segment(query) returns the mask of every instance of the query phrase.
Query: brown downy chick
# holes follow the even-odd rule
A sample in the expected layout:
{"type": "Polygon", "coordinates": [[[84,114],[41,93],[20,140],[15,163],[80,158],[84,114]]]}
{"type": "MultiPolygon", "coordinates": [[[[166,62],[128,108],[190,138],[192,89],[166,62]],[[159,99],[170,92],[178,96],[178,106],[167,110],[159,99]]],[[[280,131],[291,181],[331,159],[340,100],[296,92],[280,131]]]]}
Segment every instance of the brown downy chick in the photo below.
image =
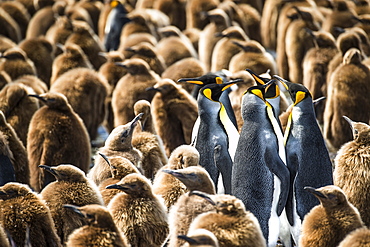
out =
{"type": "Polygon", "coordinates": [[[368,228],[364,227],[355,230],[351,232],[345,237],[343,241],[342,240],[338,246],[339,247],[369,247],[370,245],[370,231],[368,228]]]}
{"type": "Polygon", "coordinates": [[[207,202],[202,198],[191,196],[188,194],[192,191],[197,190],[210,194],[214,194],[216,193],[214,184],[207,171],[202,166],[191,166],[186,168],[174,170],[161,170],[164,172],[168,173],[181,181],[187,188],[188,192],[180,196],[176,203],[170,208],[169,216],[170,236],[169,247],[180,246],[185,243],[185,241],[178,239],[177,236],[187,234],[190,225],[194,218],[200,214],[214,209],[214,206],[207,202]]]}
{"type": "MultiPolygon", "coordinates": [[[[71,20],[66,16],[58,16],[55,22],[48,30],[45,35],[45,38],[48,40],[53,44],[65,44],[66,41],[70,34],[72,34],[73,30],[73,26],[71,20]]],[[[55,52],[55,56],[59,55],[62,51],[60,49],[56,49],[55,52]]]]}
{"type": "Polygon", "coordinates": [[[195,147],[188,145],[181,145],[174,150],[169,157],[168,164],[162,167],[157,173],[154,179],[153,184],[153,191],[156,195],[160,195],[164,200],[168,211],[172,205],[174,205],[180,196],[187,192],[186,186],[178,179],[172,175],[162,171],[165,170],[170,169],[174,170],[181,169],[191,166],[199,166],[199,153],[195,147]]]}
{"type": "Polygon", "coordinates": [[[364,196],[370,188],[370,182],[368,177],[363,175],[370,172],[370,127],[367,123],[355,122],[344,116],[345,119],[349,122],[353,135],[353,140],[346,143],[339,149],[334,161],[335,167],[333,175],[335,185],[341,188],[347,196],[349,201],[357,208],[361,215],[363,221],[368,228],[370,225],[370,214],[368,208],[370,201],[368,197],[364,196]]]}
{"type": "Polygon", "coordinates": [[[1,213],[0,220],[1,224],[6,232],[11,236],[16,246],[24,246],[26,238],[26,229],[29,228],[29,242],[35,247],[50,247],[61,246],[60,240],[57,234],[49,209],[41,197],[34,192],[26,185],[18,183],[8,183],[0,188],[0,209],[1,213]]]}
{"type": "Polygon", "coordinates": [[[214,210],[201,214],[194,219],[189,228],[189,233],[197,229],[205,229],[210,231],[217,237],[220,246],[229,247],[247,246],[254,247],[264,246],[266,242],[264,238],[257,218],[250,212],[246,210],[242,201],[231,195],[222,194],[216,195],[209,195],[205,193],[197,191],[192,191],[191,196],[200,196],[215,206],[215,210],[214,210]]]}
{"type": "Polygon", "coordinates": [[[88,224],[79,228],[74,231],[69,235],[68,240],[66,244],[67,247],[84,246],[94,246],[109,247],[113,246],[118,247],[124,247],[128,246],[127,241],[125,237],[117,227],[114,222],[112,216],[106,208],[99,205],[87,205],[80,207],[72,205],[63,205],[67,210],[71,210],[78,214],[78,216],[83,218],[88,224]]]}
{"type": "Polygon", "coordinates": [[[165,206],[163,202],[160,198],[153,194],[150,181],[142,175],[138,174],[131,174],[124,177],[119,183],[106,187],[109,189],[118,189],[123,191],[125,193],[118,193],[109,203],[108,208],[117,226],[124,234],[127,238],[129,244],[133,247],[162,246],[167,238],[169,230],[167,215],[165,206]]]}
{"type": "Polygon", "coordinates": [[[36,68],[33,62],[29,59],[24,51],[18,47],[14,47],[7,50],[3,53],[0,56],[0,71],[4,71],[10,76],[12,80],[15,80],[23,75],[37,75],[36,68]]]}
{"type": "Polygon", "coordinates": [[[178,238],[183,240],[187,242],[180,247],[218,247],[220,246],[218,241],[215,235],[211,232],[205,229],[194,229],[196,230],[187,233],[187,235],[178,235],[178,238]]]}
{"type": "Polygon", "coordinates": [[[90,164],[90,143],[88,133],[82,119],[74,112],[66,97],[61,93],[50,93],[38,95],[31,95],[42,101],[45,105],[35,112],[31,120],[28,135],[27,149],[31,178],[30,185],[34,190],[39,191],[50,182],[55,180],[51,174],[46,174],[37,166],[42,165],[56,166],[60,164],[66,163],[75,165],[86,173],[90,164]]]}
{"type": "Polygon", "coordinates": [[[347,198],[343,191],[338,187],[333,185],[330,185],[316,189],[311,187],[305,187],[305,189],[319,199],[320,204],[311,209],[311,210],[305,217],[302,223],[302,232],[299,243],[299,246],[305,247],[307,246],[328,247],[336,246],[344,239],[347,234],[356,229],[364,226],[358,211],[352,204],[348,202],[347,198]]]}
{"type": "MultiPolygon", "coordinates": [[[[139,114],[130,122],[124,125],[121,125],[115,128],[109,135],[105,142],[104,148],[103,146],[97,151],[109,157],[120,156],[126,158],[131,162],[137,167],[139,167],[141,162],[142,156],[141,152],[132,146],[132,136],[134,129],[142,115],[143,114],[139,114]]],[[[100,155],[96,157],[93,168],[92,167],[88,175],[97,185],[107,178],[111,177],[111,174],[108,163],[100,155]]]]}
{"type": "Polygon", "coordinates": [[[104,204],[107,206],[111,200],[116,194],[120,192],[120,190],[112,189],[106,189],[107,186],[118,183],[121,179],[128,175],[132,173],[137,173],[141,174],[137,167],[132,164],[132,162],[125,158],[120,156],[108,157],[101,153],[99,153],[100,156],[104,158],[104,160],[108,163],[110,171],[111,171],[111,177],[110,177],[106,179],[101,182],[98,188],[101,194],[104,201],[104,204]]]}
{"type": "Polygon", "coordinates": [[[59,236],[63,245],[66,243],[69,235],[76,229],[82,226],[86,222],[82,219],[76,218],[74,213],[69,210],[64,208],[63,205],[68,204],[72,204],[78,206],[82,206],[90,204],[95,204],[104,205],[101,195],[96,186],[86,178],[85,173],[80,169],[72,165],[61,164],[57,166],[52,167],[44,165],[40,165],[40,169],[42,168],[53,175],[57,180],[44,187],[40,194],[45,201],[50,210],[52,216],[59,236]]]}
{"type": "Polygon", "coordinates": [[[147,89],[157,91],[157,92],[152,101],[152,111],[155,127],[158,135],[162,138],[166,153],[168,157],[174,149],[179,146],[185,144],[190,144],[193,126],[198,116],[198,108],[196,100],[184,89],[179,85],[169,79],[163,79],[153,87],[147,89]]]}

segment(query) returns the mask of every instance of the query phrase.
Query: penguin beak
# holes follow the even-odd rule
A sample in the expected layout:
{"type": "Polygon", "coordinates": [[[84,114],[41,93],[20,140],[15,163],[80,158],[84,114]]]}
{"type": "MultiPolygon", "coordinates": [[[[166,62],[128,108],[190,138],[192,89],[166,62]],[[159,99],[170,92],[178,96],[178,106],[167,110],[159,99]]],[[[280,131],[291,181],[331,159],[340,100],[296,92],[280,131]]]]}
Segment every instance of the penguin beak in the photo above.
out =
{"type": "Polygon", "coordinates": [[[131,128],[134,128],[137,124],[140,119],[141,119],[144,114],[145,113],[139,113],[131,122],[131,128]]]}
{"type": "Polygon", "coordinates": [[[109,166],[111,166],[111,165],[107,156],[102,153],[99,152],[98,154],[106,161],[109,166]]]}
{"type": "Polygon", "coordinates": [[[343,116],[343,117],[351,126],[352,127],[354,122],[355,121],[353,121],[349,118],[347,116],[343,116]]]}
{"type": "Polygon", "coordinates": [[[356,129],[354,123],[355,125],[355,122],[351,120],[351,119],[346,116],[343,116],[344,119],[349,123],[352,130],[353,138],[356,139],[357,139],[358,135],[358,130],[356,129]]]}
{"type": "Polygon", "coordinates": [[[227,37],[227,35],[224,35],[220,32],[216,33],[213,35],[216,37],[227,37]]]}
{"type": "Polygon", "coordinates": [[[107,58],[108,57],[106,52],[99,52],[98,55],[102,57],[107,58]]]}
{"type": "Polygon", "coordinates": [[[148,91],[152,91],[161,92],[161,90],[157,88],[153,87],[149,87],[144,90],[148,91]]]}
{"type": "Polygon", "coordinates": [[[44,102],[47,102],[47,100],[43,97],[39,95],[34,94],[30,94],[27,96],[32,97],[34,97],[44,102]]]}
{"type": "Polygon", "coordinates": [[[323,96],[319,98],[314,100],[313,101],[314,106],[316,106],[324,100],[327,98],[324,96],[323,96]]]}
{"type": "Polygon", "coordinates": [[[183,78],[181,79],[180,79],[176,82],[184,82],[200,85],[204,85],[204,83],[198,79],[196,78],[183,78]]]}
{"type": "Polygon", "coordinates": [[[273,79],[274,78],[281,82],[282,84],[286,89],[287,90],[288,90],[290,85],[293,83],[291,82],[290,82],[282,78],[277,75],[273,75],[273,79]]]}
{"type": "Polygon", "coordinates": [[[137,51],[135,49],[131,47],[127,47],[126,49],[125,47],[125,51],[127,51],[135,53],[137,51]]]}
{"type": "Polygon", "coordinates": [[[186,176],[183,176],[185,175],[179,172],[174,171],[174,170],[165,169],[161,171],[169,174],[175,177],[180,179],[181,178],[186,178],[186,176]]]}
{"type": "Polygon", "coordinates": [[[325,195],[316,189],[312,187],[307,186],[303,188],[305,189],[303,190],[305,190],[309,192],[319,198],[327,198],[326,195],[325,195]]]}
{"type": "Polygon", "coordinates": [[[203,198],[210,203],[210,204],[215,206],[216,204],[211,198],[210,196],[205,193],[204,193],[200,191],[190,191],[189,194],[189,196],[194,195],[198,196],[203,198]]]}
{"type": "Polygon", "coordinates": [[[117,184],[113,184],[108,186],[107,185],[106,189],[113,189],[124,190],[123,187],[117,184]]]}
{"type": "Polygon", "coordinates": [[[115,62],[114,64],[118,66],[122,67],[126,69],[128,69],[128,66],[121,62],[115,62]]]}
{"type": "Polygon", "coordinates": [[[271,79],[265,78],[264,78],[258,75],[251,70],[250,69],[246,69],[246,71],[250,73],[256,82],[258,84],[263,85],[269,82],[270,80],[271,79]]]}
{"type": "Polygon", "coordinates": [[[39,165],[40,168],[42,168],[52,174],[52,175],[57,176],[57,173],[56,172],[52,167],[44,165],[39,165]]]}
{"type": "Polygon", "coordinates": [[[181,239],[187,242],[192,245],[196,245],[199,244],[197,240],[196,242],[196,240],[185,235],[179,235],[177,236],[180,240],[181,239]]]}
{"type": "Polygon", "coordinates": [[[0,191],[0,196],[3,195],[7,195],[7,193],[1,190],[0,191]]]}
{"type": "Polygon", "coordinates": [[[62,44],[61,43],[57,43],[56,46],[61,49],[64,54],[66,51],[65,46],[62,44]]]}
{"type": "Polygon", "coordinates": [[[234,40],[230,42],[234,43],[233,44],[239,47],[243,50],[244,50],[244,46],[239,42],[234,40]]]}
{"type": "Polygon", "coordinates": [[[64,204],[63,207],[66,208],[67,208],[73,211],[83,217],[85,217],[85,216],[79,209],[79,207],[72,205],[68,204],[64,204]]]}
{"type": "Polygon", "coordinates": [[[241,78],[230,81],[227,83],[222,84],[222,85],[226,85],[222,88],[222,91],[224,91],[237,83],[243,81],[243,79],[239,79],[241,78]]]}

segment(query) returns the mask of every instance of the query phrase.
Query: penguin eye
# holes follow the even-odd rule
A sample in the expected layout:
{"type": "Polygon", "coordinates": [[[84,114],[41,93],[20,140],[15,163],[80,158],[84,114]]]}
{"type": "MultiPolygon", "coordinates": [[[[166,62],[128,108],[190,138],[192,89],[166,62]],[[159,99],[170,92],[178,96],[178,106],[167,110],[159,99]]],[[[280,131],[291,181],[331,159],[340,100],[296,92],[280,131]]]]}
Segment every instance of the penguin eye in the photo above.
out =
{"type": "Polygon", "coordinates": [[[88,219],[93,219],[94,217],[94,215],[92,214],[88,214],[87,212],[86,217],[88,219]]]}
{"type": "MultiPolygon", "coordinates": [[[[129,132],[130,131],[126,130],[123,132],[121,137],[123,138],[127,138],[129,133],[129,132]]],[[[122,142],[123,142],[123,141],[122,140],[122,142]]]]}

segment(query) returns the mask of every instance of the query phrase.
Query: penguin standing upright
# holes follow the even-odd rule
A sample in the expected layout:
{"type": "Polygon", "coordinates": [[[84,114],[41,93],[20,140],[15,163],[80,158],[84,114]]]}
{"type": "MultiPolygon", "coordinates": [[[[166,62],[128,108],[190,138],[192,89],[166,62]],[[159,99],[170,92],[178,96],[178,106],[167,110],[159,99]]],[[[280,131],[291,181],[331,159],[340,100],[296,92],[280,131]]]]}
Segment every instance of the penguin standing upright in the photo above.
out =
{"type": "MultiPolygon", "coordinates": [[[[218,183],[220,172],[225,193],[231,193],[231,176],[233,160],[235,154],[236,146],[239,138],[239,134],[235,126],[228,115],[225,107],[220,101],[221,93],[239,81],[238,79],[224,84],[210,84],[203,87],[199,92],[198,101],[199,126],[194,126],[193,133],[193,144],[200,153],[200,165],[204,167],[209,173],[217,188],[221,191],[218,183]]],[[[196,81],[189,81],[187,82],[194,83],[196,81]]]]}
{"type": "Polygon", "coordinates": [[[284,140],[286,149],[287,165],[290,172],[290,184],[289,195],[286,207],[287,218],[291,227],[291,232],[295,243],[298,243],[302,221],[305,215],[315,206],[319,204],[318,200],[304,190],[304,186],[314,186],[317,188],[333,184],[332,166],[328,152],[319,126],[316,120],[311,94],[303,85],[290,82],[274,74],[274,78],[278,79],[287,89],[294,103],[288,121],[284,136],[284,140]]]}
{"type": "Polygon", "coordinates": [[[283,160],[285,155],[284,147],[282,147],[282,132],[279,136],[280,127],[274,115],[272,107],[265,99],[264,95],[267,87],[275,85],[270,82],[266,84],[254,86],[249,88],[244,95],[242,99],[242,116],[244,121],[236,151],[232,173],[232,194],[242,200],[248,210],[254,214],[260,223],[261,229],[268,246],[275,246],[279,236],[279,217],[283,211],[288,197],[289,185],[289,172],[283,160]]]}

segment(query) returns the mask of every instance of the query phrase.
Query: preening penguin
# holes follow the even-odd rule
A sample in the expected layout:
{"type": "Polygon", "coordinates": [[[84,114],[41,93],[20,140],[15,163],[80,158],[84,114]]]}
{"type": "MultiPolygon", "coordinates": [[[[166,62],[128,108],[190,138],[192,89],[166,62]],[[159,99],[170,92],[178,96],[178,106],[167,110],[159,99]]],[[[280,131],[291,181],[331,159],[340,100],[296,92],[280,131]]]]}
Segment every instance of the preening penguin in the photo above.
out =
{"type": "Polygon", "coordinates": [[[299,246],[306,247],[311,246],[324,247],[337,246],[346,236],[349,233],[356,229],[364,226],[358,211],[352,204],[348,202],[347,198],[343,191],[337,186],[330,185],[316,189],[312,187],[305,187],[306,193],[311,192],[320,202],[320,204],[312,208],[308,214],[305,217],[302,223],[302,231],[299,243],[299,246]]]}
{"type": "Polygon", "coordinates": [[[335,158],[334,163],[335,166],[333,175],[334,179],[334,185],[340,187],[346,195],[349,202],[353,204],[358,210],[364,223],[368,228],[370,225],[370,214],[368,210],[368,206],[370,202],[367,196],[365,196],[369,188],[369,177],[365,176],[370,170],[370,127],[368,124],[360,122],[355,122],[344,115],[345,120],[349,123],[353,134],[353,140],[348,142],[341,146],[335,158]]]}
{"type": "Polygon", "coordinates": [[[127,238],[128,242],[132,246],[142,247],[151,246],[162,246],[168,236],[169,230],[166,208],[163,202],[160,198],[153,194],[152,189],[151,182],[142,175],[134,173],[126,176],[118,183],[107,187],[107,189],[118,189],[124,192],[123,193],[119,193],[112,199],[108,205],[108,209],[112,215],[113,219],[117,226],[124,234],[127,238]]]}
{"type": "Polygon", "coordinates": [[[83,218],[88,224],[79,228],[74,231],[69,235],[68,240],[66,244],[67,247],[84,246],[96,246],[107,247],[111,246],[120,247],[124,247],[128,246],[126,242],[127,241],[125,237],[121,231],[117,227],[114,222],[112,217],[108,210],[104,207],[99,205],[87,205],[78,207],[73,205],[64,205],[63,207],[73,211],[79,216],[83,218]]]}
{"type": "Polygon", "coordinates": [[[286,207],[287,218],[291,227],[291,233],[295,242],[298,243],[300,232],[300,226],[304,217],[312,208],[318,204],[317,200],[304,190],[304,187],[312,185],[319,187],[333,184],[332,165],[322,134],[315,117],[314,108],[311,95],[307,89],[302,84],[292,83],[275,75],[276,78],[285,85],[294,103],[284,134],[284,140],[286,149],[287,165],[290,172],[290,186],[288,199],[286,207]]]}
{"type": "Polygon", "coordinates": [[[121,2],[117,0],[112,0],[110,4],[112,8],[110,12],[107,17],[104,32],[104,41],[103,41],[105,48],[106,51],[116,50],[119,48],[121,32],[124,25],[130,21],[130,20],[127,16],[128,11],[125,7],[121,2]]]}
{"type": "Polygon", "coordinates": [[[8,183],[0,188],[0,208],[1,214],[0,221],[5,231],[9,233],[13,240],[16,246],[24,246],[26,238],[26,229],[29,228],[29,241],[33,246],[38,247],[46,246],[49,247],[61,246],[60,241],[55,229],[53,220],[49,209],[41,197],[31,190],[28,185],[17,183],[8,183]]]}
{"type": "Polygon", "coordinates": [[[197,111],[198,109],[195,99],[184,89],[173,81],[169,79],[162,79],[152,87],[146,89],[152,91],[156,91],[151,104],[154,123],[155,128],[158,134],[162,139],[168,157],[174,149],[181,145],[191,143],[191,135],[194,124],[198,115],[197,111]]]}
{"type": "Polygon", "coordinates": [[[38,166],[43,165],[55,166],[61,164],[66,163],[75,165],[86,173],[90,164],[90,143],[88,133],[81,118],[73,110],[66,97],[62,94],[49,92],[41,95],[32,95],[46,104],[34,113],[30,123],[27,139],[27,148],[29,164],[31,175],[30,185],[34,190],[39,191],[50,182],[54,180],[53,176],[49,174],[44,174],[38,166]]]}
{"type": "Polygon", "coordinates": [[[169,247],[181,246],[185,242],[177,238],[177,236],[187,234],[189,226],[195,217],[200,214],[214,209],[214,206],[202,198],[191,196],[188,193],[195,190],[211,194],[215,194],[215,186],[207,171],[200,166],[191,166],[186,168],[174,170],[167,169],[162,171],[167,173],[173,176],[182,182],[187,188],[189,192],[186,193],[180,196],[176,203],[170,208],[169,216],[170,236],[169,247]]]}
{"type": "Polygon", "coordinates": [[[215,206],[215,210],[203,213],[199,215],[194,219],[189,228],[189,232],[193,232],[196,229],[205,229],[210,231],[215,235],[218,240],[220,247],[236,247],[243,246],[256,247],[265,246],[266,242],[264,238],[257,218],[250,212],[246,210],[242,201],[234,196],[224,194],[212,195],[208,195],[205,193],[197,191],[193,191],[189,194],[193,196],[200,196],[215,206]]]}
{"type": "Polygon", "coordinates": [[[59,236],[61,240],[62,244],[66,243],[69,235],[76,229],[82,226],[86,222],[82,219],[76,218],[73,212],[63,207],[64,204],[72,204],[80,206],[91,204],[95,204],[104,205],[102,198],[95,184],[87,179],[84,172],[75,166],[67,164],[63,164],[52,167],[41,164],[39,169],[43,169],[52,174],[57,180],[45,186],[41,192],[42,199],[45,200],[46,204],[49,208],[59,236]]]}
{"type": "Polygon", "coordinates": [[[288,170],[285,163],[285,151],[283,145],[283,136],[279,125],[274,115],[272,107],[265,99],[265,95],[266,87],[275,86],[271,80],[269,83],[251,87],[247,90],[242,99],[242,116],[244,121],[237,146],[232,173],[232,194],[242,200],[247,210],[254,214],[258,220],[265,239],[268,246],[275,246],[279,236],[279,230],[280,222],[279,217],[283,211],[288,197],[290,179],[288,170]]]}
{"type": "MultiPolygon", "coordinates": [[[[132,136],[134,129],[142,115],[143,114],[138,114],[133,120],[128,123],[124,125],[117,126],[109,135],[105,142],[105,145],[98,150],[101,153],[109,157],[120,156],[126,158],[139,168],[142,157],[141,152],[132,146],[132,136]]],[[[98,185],[105,179],[111,177],[109,166],[104,158],[99,155],[95,159],[94,165],[88,173],[88,177],[90,178],[98,185]]]]}
{"type": "MultiPolygon", "coordinates": [[[[222,190],[223,185],[224,193],[231,193],[231,176],[232,166],[239,134],[234,124],[228,114],[225,106],[220,100],[222,93],[240,80],[236,80],[221,84],[210,84],[206,85],[200,89],[198,99],[198,120],[199,125],[196,124],[193,129],[193,145],[196,147],[200,154],[200,165],[204,167],[209,173],[216,186],[216,189],[222,190]],[[222,187],[218,184],[220,173],[222,179],[222,187]]],[[[187,81],[191,83],[196,83],[199,81],[193,81],[188,79],[187,81]]],[[[223,80],[219,77],[216,77],[216,80],[223,80]]]]}
{"type": "Polygon", "coordinates": [[[196,229],[192,231],[187,233],[187,235],[178,235],[178,239],[182,239],[187,242],[181,247],[218,247],[220,246],[216,237],[213,233],[205,229],[196,229]]]}

